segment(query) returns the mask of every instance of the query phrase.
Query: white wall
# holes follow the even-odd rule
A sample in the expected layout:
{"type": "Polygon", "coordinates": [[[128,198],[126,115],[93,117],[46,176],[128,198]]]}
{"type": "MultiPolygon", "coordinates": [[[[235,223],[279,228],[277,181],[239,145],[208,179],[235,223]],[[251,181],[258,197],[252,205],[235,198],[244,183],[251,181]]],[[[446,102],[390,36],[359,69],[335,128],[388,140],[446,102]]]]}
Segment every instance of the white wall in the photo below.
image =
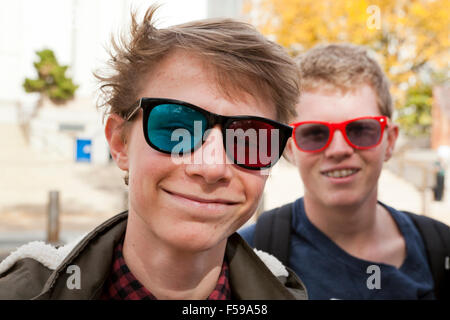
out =
{"type": "Polygon", "coordinates": [[[38,59],[35,52],[47,48],[52,49],[60,63],[70,66],[67,73],[79,87],[76,93],[76,99],[62,110],[46,110],[30,123],[30,143],[33,148],[52,151],[69,158],[73,152],[73,137],[58,130],[59,124],[70,120],[72,124],[85,123],[85,132],[78,132],[93,140],[93,162],[103,162],[108,154],[103,135],[101,122],[95,109],[95,97],[98,87],[92,72],[103,67],[109,57],[106,49],[110,44],[110,37],[128,29],[131,10],[136,11],[139,18],[151,4],[159,3],[160,7],[156,14],[156,27],[163,27],[188,21],[205,18],[209,15],[235,16],[240,0],[219,1],[215,0],[72,0],[0,0],[0,123],[20,123],[30,117],[39,95],[25,93],[21,85],[26,77],[33,78],[37,76],[33,63],[38,59]],[[71,104],[78,106],[72,111],[71,104]]]}
{"type": "Polygon", "coordinates": [[[161,7],[157,12],[158,26],[162,27],[191,20],[205,18],[207,14],[207,0],[168,0],[162,1],[142,0],[0,0],[0,101],[15,101],[24,99],[25,93],[21,86],[25,77],[36,77],[33,63],[37,58],[34,51],[50,48],[54,51],[60,63],[70,65],[68,73],[80,87],[77,92],[78,96],[91,96],[97,90],[92,72],[106,61],[107,56],[104,46],[108,46],[111,32],[116,33],[124,27],[129,20],[131,6],[141,14],[150,5],[156,2],[160,3],[161,7]]]}

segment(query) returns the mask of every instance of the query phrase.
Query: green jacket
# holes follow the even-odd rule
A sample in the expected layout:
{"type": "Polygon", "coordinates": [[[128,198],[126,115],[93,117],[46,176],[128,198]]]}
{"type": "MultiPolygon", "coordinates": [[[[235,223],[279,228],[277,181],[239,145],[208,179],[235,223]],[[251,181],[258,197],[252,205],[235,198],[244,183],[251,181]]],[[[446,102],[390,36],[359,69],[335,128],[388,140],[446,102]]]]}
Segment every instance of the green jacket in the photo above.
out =
{"type": "MultiPolygon", "coordinates": [[[[40,241],[32,242],[21,247],[11,254],[0,263],[0,299],[73,299],[77,300],[88,299],[98,299],[102,292],[103,286],[111,270],[114,246],[121,240],[126,228],[128,213],[124,212],[113,217],[96,228],[79,241],[59,248],[53,247],[40,241]],[[78,269],[79,282],[74,281],[73,277],[78,269]]],[[[290,269],[286,268],[274,257],[262,252],[254,252],[238,234],[235,233],[229,237],[226,248],[226,257],[229,264],[230,285],[234,299],[244,300],[257,299],[263,300],[292,299],[307,299],[306,289],[300,280],[290,269]]]]}

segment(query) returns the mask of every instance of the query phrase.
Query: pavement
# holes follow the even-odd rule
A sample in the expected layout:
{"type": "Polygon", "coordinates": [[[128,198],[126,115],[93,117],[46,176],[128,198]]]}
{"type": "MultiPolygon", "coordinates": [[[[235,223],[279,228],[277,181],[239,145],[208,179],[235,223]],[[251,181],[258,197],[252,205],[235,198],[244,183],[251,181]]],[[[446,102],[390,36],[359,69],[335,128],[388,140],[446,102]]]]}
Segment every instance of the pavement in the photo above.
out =
{"type": "MultiPolygon", "coordinates": [[[[27,143],[23,130],[16,124],[0,124],[0,136],[9,138],[2,140],[0,159],[1,176],[0,183],[0,260],[10,251],[27,242],[34,240],[46,240],[48,193],[53,190],[58,190],[60,197],[60,242],[65,243],[86,233],[105,220],[126,208],[126,189],[123,182],[123,173],[112,163],[104,165],[81,163],[76,163],[69,159],[65,159],[55,154],[44,153],[31,149],[27,143]]],[[[389,205],[398,209],[421,213],[425,212],[429,216],[444,222],[450,225],[450,199],[449,176],[447,172],[444,201],[434,201],[430,190],[422,192],[412,183],[384,168],[379,181],[379,199],[389,205]]],[[[262,204],[265,211],[296,199],[303,194],[303,186],[297,169],[282,158],[272,170],[267,182],[262,204]]]]}
{"type": "Polygon", "coordinates": [[[53,190],[59,191],[60,225],[60,237],[63,242],[67,242],[92,229],[103,221],[125,209],[126,205],[126,190],[123,180],[123,173],[112,163],[103,165],[84,163],[77,163],[70,159],[63,158],[57,154],[43,153],[29,147],[24,132],[20,126],[13,124],[6,124],[0,123],[0,136],[9,138],[2,139],[0,157],[1,178],[0,185],[0,256],[22,244],[34,240],[46,240],[47,216],[47,211],[49,192],[53,190]]]}

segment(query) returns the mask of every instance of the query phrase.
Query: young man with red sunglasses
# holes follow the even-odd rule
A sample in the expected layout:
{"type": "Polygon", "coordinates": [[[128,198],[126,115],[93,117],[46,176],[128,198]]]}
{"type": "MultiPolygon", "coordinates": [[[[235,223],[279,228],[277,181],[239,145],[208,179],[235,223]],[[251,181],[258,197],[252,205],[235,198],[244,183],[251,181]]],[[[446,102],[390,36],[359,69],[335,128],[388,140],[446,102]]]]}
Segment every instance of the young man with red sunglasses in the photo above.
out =
{"type": "MultiPolygon", "coordinates": [[[[264,173],[279,159],[272,154],[281,155],[292,130],[285,122],[294,115],[299,93],[299,73],[294,60],[278,45],[266,39],[253,26],[230,19],[217,19],[197,21],[162,29],[154,28],[155,7],[150,7],[141,23],[133,16],[130,35],[114,42],[110,64],[112,71],[99,76],[108,112],[105,133],[114,161],[126,174],[125,181],[129,188],[129,210],[110,219],[94,230],[75,245],[56,249],[41,243],[32,243],[13,253],[0,264],[0,299],[82,299],[127,300],[172,299],[182,300],[275,299],[306,299],[306,292],[297,276],[272,257],[265,255],[258,256],[235,231],[249,219],[258,206],[267,177],[264,173]],[[271,148],[270,157],[260,158],[259,150],[271,148]],[[253,133],[262,135],[250,141],[253,133]],[[263,139],[273,135],[279,139],[263,139]]],[[[270,311],[259,308],[261,315],[270,311]]]]}
{"type": "MultiPolygon", "coordinates": [[[[398,211],[378,201],[378,181],[384,162],[391,158],[398,133],[398,127],[390,120],[392,115],[392,103],[387,79],[380,67],[363,47],[344,44],[333,44],[314,48],[299,57],[299,64],[302,76],[302,93],[297,109],[298,116],[293,123],[293,139],[289,142],[285,153],[288,159],[298,167],[305,189],[304,196],[293,203],[262,214],[257,223],[239,232],[251,245],[275,254],[296,272],[305,284],[310,299],[431,299],[444,296],[437,288],[450,279],[444,268],[448,252],[437,263],[438,273],[446,272],[446,278],[440,277],[435,284],[429,264],[430,256],[420,232],[408,213],[398,211]]],[[[450,236],[448,227],[435,221],[428,221],[438,231],[450,236]]],[[[430,250],[440,250],[446,246],[443,242],[430,250]]]]}

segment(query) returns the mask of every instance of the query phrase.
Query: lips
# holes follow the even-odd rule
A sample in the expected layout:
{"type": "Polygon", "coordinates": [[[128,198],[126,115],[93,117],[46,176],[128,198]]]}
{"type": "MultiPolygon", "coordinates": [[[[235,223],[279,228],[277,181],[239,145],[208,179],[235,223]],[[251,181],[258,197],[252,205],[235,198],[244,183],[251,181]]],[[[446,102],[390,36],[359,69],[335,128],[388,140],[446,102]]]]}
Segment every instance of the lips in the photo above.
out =
{"type": "Polygon", "coordinates": [[[215,204],[230,205],[234,205],[239,203],[239,202],[221,198],[212,198],[200,197],[188,194],[175,192],[166,190],[163,190],[170,194],[184,199],[200,203],[201,204],[215,204]]]}
{"type": "Polygon", "coordinates": [[[344,178],[352,175],[358,172],[360,170],[356,168],[341,168],[337,169],[333,169],[320,172],[327,177],[336,178],[344,178]]]}

